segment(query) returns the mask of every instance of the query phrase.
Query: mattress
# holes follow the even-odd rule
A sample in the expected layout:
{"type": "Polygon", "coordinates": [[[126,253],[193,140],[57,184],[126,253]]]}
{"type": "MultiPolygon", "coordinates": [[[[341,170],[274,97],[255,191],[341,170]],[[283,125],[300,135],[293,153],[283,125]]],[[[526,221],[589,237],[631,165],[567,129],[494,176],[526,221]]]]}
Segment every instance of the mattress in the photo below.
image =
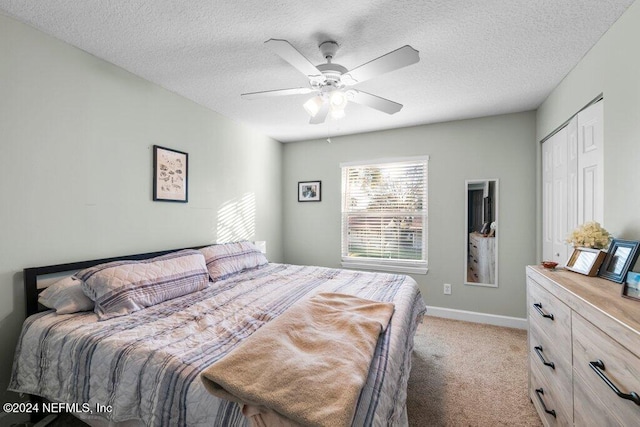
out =
{"type": "Polygon", "coordinates": [[[199,375],[205,368],[221,358],[263,325],[277,317],[298,301],[320,292],[337,292],[396,304],[389,326],[378,341],[365,386],[358,401],[353,425],[406,425],[406,394],[415,330],[425,311],[425,305],[415,281],[409,276],[271,263],[211,284],[205,289],[152,306],[125,316],[99,321],[93,312],[59,315],[49,311],[30,316],[24,323],[17,347],[9,390],[41,396],[51,401],[74,404],[80,418],[91,421],[131,422],[149,426],[243,426],[248,424],[237,404],[213,397],[205,390],[199,375]]]}

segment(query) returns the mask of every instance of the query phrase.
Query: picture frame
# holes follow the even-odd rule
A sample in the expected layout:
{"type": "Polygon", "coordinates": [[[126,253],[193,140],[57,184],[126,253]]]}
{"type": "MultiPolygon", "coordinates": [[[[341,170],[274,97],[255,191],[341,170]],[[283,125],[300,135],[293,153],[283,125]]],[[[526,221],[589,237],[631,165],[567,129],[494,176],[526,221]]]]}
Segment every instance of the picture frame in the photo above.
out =
{"type": "Polygon", "coordinates": [[[320,179],[315,181],[304,181],[298,182],[298,202],[321,202],[321,183],[320,179]]]}
{"type": "Polygon", "coordinates": [[[487,196],[483,198],[483,209],[484,221],[490,224],[493,220],[492,203],[491,196],[487,196]]]}
{"type": "Polygon", "coordinates": [[[490,231],[490,224],[489,222],[485,222],[479,232],[480,234],[484,235],[488,235],[490,231]]]}
{"type": "Polygon", "coordinates": [[[160,201],[188,203],[188,153],[156,145],[153,145],[153,201],[160,201]]]}
{"type": "Polygon", "coordinates": [[[640,241],[623,240],[619,239],[613,239],[610,245],[605,259],[601,267],[598,275],[603,278],[613,281],[617,283],[622,283],[625,279],[629,270],[635,263],[638,257],[638,249],[640,246],[640,241]]]}
{"type": "Polygon", "coordinates": [[[606,257],[606,253],[598,249],[579,247],[573,249],[575,250],[566,262],[565,269],[589,276],[596,276],[601,265],[606,257]]]}
{"type": "Polygon", "coordinates": [[[622,297],[638,300],[640,301],[640,273],[634,272],[628,272],[626,280],[622,288],[622,297]]]}

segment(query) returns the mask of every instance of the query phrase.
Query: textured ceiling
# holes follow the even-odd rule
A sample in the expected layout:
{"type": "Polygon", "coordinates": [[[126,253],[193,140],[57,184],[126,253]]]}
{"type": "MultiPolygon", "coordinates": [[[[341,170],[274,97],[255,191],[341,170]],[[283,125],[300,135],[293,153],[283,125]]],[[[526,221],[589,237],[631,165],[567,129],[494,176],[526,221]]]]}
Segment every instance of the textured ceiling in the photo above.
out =
{"type": "Polygon", "coordinates": [[[550,92],[629,6],[634,0],[385,0],[323,1],[291,0],[266,1],[174,0],[50,0],[44,1],[0,0],[0,11],[43,31],[280,141],[287,142],[536,109],[550,92]],[[403,104],[405,108],[391,116],[354,103],[348,105],[345,118],[312,126],[302,104],[310,95],[301,95],[248,101],[240,98],[241,93],[303,86],[307,85],[307,78],[262,44],[270,38],[286,39],[316,65],[324,62],[317,46],[324,40],[336,40],[341,47],[333,61],[350,69],[408,43],[420,52],[421,62],[362,83],[357,88],[403,104]]]}

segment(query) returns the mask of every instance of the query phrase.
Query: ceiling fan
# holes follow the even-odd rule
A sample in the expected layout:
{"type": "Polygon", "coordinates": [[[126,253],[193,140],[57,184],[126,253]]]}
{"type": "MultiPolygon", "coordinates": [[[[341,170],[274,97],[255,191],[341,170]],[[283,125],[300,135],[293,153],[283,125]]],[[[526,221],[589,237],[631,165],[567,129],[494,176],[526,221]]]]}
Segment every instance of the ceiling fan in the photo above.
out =
{"type": "Polygon", "coordinates": [[[303,87],[247,93],[240,95],[244,99],[255,99],[279,96],[307,94],[315,95],[304,103],[304,108],[311,115],[310,124],[316,124],[323,123],[328,116],[334,119],[344,118],[344,110],[349,101],[364,105],[389,114],[399,112],[403,105],[351,87],[379,75],[405,67],[419,61],[419,52],[408,45],[404,46],[350,70],[332,61],[339,47],[338,43],[334,41],[325,41],[318,46],[327,63],[315,66],[286,40],[276,39],[269,39],[264,44],[285,60],[308,77],[309,81],[309,87],[303,87]]]}

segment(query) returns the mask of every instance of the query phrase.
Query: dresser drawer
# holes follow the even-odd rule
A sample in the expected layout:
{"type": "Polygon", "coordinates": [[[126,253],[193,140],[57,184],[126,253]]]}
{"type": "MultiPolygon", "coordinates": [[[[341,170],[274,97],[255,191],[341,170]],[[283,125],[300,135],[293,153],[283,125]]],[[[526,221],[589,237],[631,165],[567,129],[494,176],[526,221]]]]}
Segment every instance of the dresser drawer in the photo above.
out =
{"type": "MultiPolygon", "coordinates": [[[[640,360],[637,355],[631,352],[613,340],[599,329],[579,315],[574,312],[572,321],[573,337],[573,359],[574,381],[580,380],[581,392],[593,394],[591,411],[598,410],[609,413],[621,425],[640,426],[640,397],[636,397],[637,402],[618,396],[612,388],[617,388],[620,393],[629,397],[632,392],[640,394],[640,360]],[[612,384],[606,384],[604,377],[612,384]],[[603,363],[598,367],[598,360],[603,363]]],[[[640,341],[634,348],[640,350],[640,341]]]]}
{"type": "Polygon", "coordinates": [[[469,252],[470,256],[475,257],[477,258],[479,251],[477,241],[473,240],[471,240],[469,244],[469,252]]]}
{"type": "Polygon", "coordinates": [[[550,342],[546,336],[540,332],[537,325],[532,323],[529,329],[529,363],[537,367],[537,371],[545,377],[547,382],[554,390],[558,405],[561,405],[566,413],[570,413],[573,411],[572,388],[572,359],[570,342],[550,342]]]}
{"type": "Polygon", "coordinates": [[[562,355],[570,360],[571,344],[571,309],[545,289],[540,286],[532,278],[527,278],[528,294],[528,309],[530,325],[535,325],[538,329],[546,338],[548,342],[561,346],[566,346],[568,352],[562,355]]]}
{"type": "Polygon", "coordinates": [[[540,362],[540,366],[545,366],[543,361],[539,354],[540,352],[546,360],[553,363],[555,367],[546,366],[548,370],[570,374],[572,363],[572,348],[570,338],[563,340],[556,339],[558,334],[557,330],[542,322],[531,321],[529,325],[529,332],[530,350],[536,361],[540,362]],[[536,351],[535,347],[543,348],[536,351]]]}
{"type": "Polygon", "coordinates": [[[539,415],[545,426],[567,426],[572,425],[572,414],[566,410],[559,404],[561,397],[555,389],[551,385],[545,375],[540,372],[537,366],[534,365],[530,367],[530,397],[539,415]]]}
{"type": "Polygon", "coordinates": [[[574,422],[576,426],[585,427],[625,427],[622,423],[607,410],[603,410],[602,402],[596,397],[596,393],[587,386],[584,380],[577,374],[574,378],[574,402],[575,400],[574,422]]]}

